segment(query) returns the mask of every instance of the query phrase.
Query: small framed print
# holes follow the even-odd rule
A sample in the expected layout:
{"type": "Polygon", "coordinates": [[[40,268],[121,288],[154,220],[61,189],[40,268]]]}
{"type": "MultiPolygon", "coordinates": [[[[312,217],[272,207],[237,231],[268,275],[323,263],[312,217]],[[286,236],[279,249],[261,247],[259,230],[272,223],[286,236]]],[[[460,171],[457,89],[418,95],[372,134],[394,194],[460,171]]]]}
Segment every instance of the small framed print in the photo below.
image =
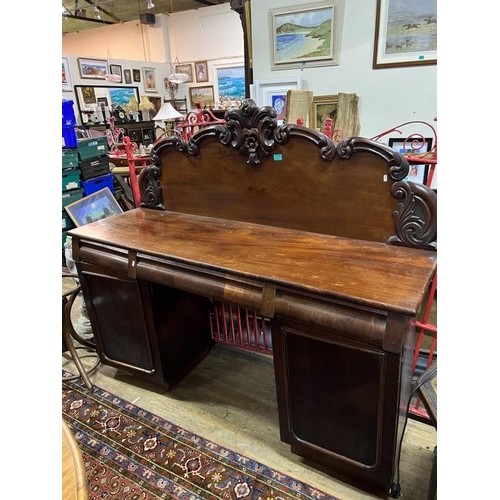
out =
{"type": "Polygon", "coordinates": [[[156,80],[155,75],[155,68],[145,67],[143,67],[144,87],[145,92],[157,92],[156,80]]]}
{"type": "Polygon", "coordinates": [[[131,84],[132,82],[131,70],[127,69],[125,69],[123,73],[124,73],[124,83],[127,84],[131,84]]]}
{"type": "Polygon", "coordinates": [[[132,70],[133,74],[133,81],[136,82],[141,82],[141,73],[139,69],[134,69],[132,70]]]}
{"type": "Polygon", "coordinates": [[[180,64],[175,66],[175,71],[176,73],[180,73],[187,74],[189,78],[186,82],[187,83],[192,83],[193,81],[193,73],[192,64],[180,64]]]}
{"type": "Polygon", "coordinates": [[[63,57],[62,60],[62,90],[65,91],[70,91],[72,90],[70,77],[69,68],[69,63],[67,58],[63,57]]]}
{"type": "Polygon", "coordinates": [[[198,61],[194,63],[195,67],[196,81],[198,83],[207,82],[209,81],[208,72],[208,65],[207,61],[198,61]]]}
{"type": "Polygon", "coordinates": [[[122,66],[120,65],[114,64],[110,64],[109,67],[110,73],[119,77],[119,80],[114,81],[114,83],[122,83],[122,66]]]}
{"type": "MultiPolygon", "coordinates": [[[[412,136],[407,138],[389,138],[388,145],[403,156],[406,157],[410,156],[413,157],[423,156],[425,159],[425,153],[429,152],[432,148],[433,138],[412,137],[412,136]]],[[[422,184],[426,184],[427,180],[429,165],[423,164],[415,164],[412,162],[409,167],[409,171],[407,176],[403,180],[422,184]]]]}

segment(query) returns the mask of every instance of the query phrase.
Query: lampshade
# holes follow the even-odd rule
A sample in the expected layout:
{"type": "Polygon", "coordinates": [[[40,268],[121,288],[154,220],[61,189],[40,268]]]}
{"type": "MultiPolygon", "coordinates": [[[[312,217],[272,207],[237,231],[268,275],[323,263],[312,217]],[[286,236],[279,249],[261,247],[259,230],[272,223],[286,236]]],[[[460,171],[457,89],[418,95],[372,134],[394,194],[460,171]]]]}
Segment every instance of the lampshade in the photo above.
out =
{"type": "Polygon", "coordinates": [[[184,116],[176,110],[171,104],[172,103],[167,102],[162,105],[159,111],[154,118],[155,121],[164,120],[171,120],[179,118],[184,118],[184,116]]]}

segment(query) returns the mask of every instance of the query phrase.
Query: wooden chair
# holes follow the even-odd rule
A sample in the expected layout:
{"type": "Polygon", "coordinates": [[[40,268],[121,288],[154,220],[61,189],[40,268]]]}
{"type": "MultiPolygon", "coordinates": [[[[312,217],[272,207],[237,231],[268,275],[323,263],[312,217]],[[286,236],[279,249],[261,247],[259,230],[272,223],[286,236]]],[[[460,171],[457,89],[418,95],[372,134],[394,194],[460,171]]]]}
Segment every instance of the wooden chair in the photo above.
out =
{"type": "MultiPolygon", "coordinates": [[[[96,370],[101,361],[98,357],[95,363],[89,368],[85,368],[77,352],[77,349],[85,349],[90,351],[96,353],[95,344],[81,337],[75,330],[72,324],[71,315],[71,311],[75,300],[82,287],[78,285],[68,291],[62,293],[62,329],[63,351],[69,352],[69,355],[76,366],[79,374],[67,377],[63,377],[63,380],[74,380],[80,377],[82,378],[86,387],[91,391],[93,386],[90,380],[89,375],[96,370]],[[80,347],[74,345],[73,339],[80,343],[80,347]]],[[[74,276],[68,273],[63,272],[61,277],[74,279],[74,276]]]]}

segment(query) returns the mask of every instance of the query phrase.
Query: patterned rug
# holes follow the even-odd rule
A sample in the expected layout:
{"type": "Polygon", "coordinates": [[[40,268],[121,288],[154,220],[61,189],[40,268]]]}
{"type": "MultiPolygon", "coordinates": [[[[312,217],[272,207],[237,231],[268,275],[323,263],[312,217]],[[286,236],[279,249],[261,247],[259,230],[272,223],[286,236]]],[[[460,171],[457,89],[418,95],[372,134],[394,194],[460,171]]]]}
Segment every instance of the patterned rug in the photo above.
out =
{"type": "Polygon", "coordinates": [[[62,382],[62,415],[72,429],[82,451],[89,485],[90,500],[114,499],[119,500],[147,500],[170,498],[185,500],[339,500],[304,483],[190,432],[94,385],[94,392],[89,393],[80,380],[62,382]]]}

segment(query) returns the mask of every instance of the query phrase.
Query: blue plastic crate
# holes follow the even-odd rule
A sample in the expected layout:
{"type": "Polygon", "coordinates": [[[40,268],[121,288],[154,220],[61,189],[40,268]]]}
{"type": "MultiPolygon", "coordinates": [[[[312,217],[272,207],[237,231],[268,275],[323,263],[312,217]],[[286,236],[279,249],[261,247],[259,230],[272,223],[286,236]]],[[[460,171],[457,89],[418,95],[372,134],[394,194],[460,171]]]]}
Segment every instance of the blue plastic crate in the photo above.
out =
{"type": "Polygon", "coordinates": [[[109,172],[109,174],[93,178],[86,181],[81,181],[81,187],[83,188],[84,196],[87,196],[106,187],[108,187],[112,193],[114,193],[113,184],[113,174],[109,172]]]}

